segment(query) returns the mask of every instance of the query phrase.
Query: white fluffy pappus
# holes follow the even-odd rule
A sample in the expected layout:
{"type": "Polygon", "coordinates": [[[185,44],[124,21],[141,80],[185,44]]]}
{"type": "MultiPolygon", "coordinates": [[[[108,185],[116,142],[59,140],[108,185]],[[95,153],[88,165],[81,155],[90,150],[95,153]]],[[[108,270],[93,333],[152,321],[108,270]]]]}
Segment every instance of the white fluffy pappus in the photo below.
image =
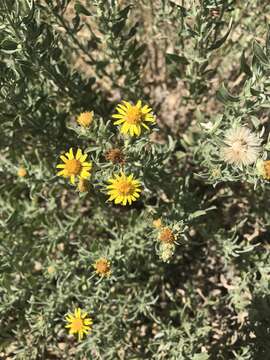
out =
{"type": "Polygon", "coordinates": [[[251,164],[255,163],[258,158],[259,154],[261,150],[261,140],[258,135],[254,133],[248,128],[244,126],[240,127],[232,128],[226,131],[224,138],[224,145],[221,150],[221,156],[224,161],[230,164],[238,166],[238,167],[251,165],[251,164]]]}

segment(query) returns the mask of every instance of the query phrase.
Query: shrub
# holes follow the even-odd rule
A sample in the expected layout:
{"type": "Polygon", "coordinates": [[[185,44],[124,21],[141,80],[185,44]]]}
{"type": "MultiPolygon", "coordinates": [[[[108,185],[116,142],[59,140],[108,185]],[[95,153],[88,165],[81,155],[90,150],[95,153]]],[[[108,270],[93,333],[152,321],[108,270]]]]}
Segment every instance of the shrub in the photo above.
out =
{"type": "Polygon", "coordinates": [[[270,45],[266,22],[270,2],[261,0],[246,2],[219,0],[169,1],[63,0],[3,0],[0,5],[0,76],[1,150],[0,161],[1,183],[0,211],[1,327],[0,357],[6,359],[171,359],[179,360],[236,359],[268,359],[270,330],[269,275],[269,155],[270,145],[268,124],[270,103],[269,91],[270,45]]]}

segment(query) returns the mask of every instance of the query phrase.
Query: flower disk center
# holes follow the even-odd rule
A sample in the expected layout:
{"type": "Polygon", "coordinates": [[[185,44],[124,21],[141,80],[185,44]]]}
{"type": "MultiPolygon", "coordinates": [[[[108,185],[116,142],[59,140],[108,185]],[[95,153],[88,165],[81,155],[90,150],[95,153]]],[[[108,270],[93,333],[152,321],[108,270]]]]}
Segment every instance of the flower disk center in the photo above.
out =
{"type": "Polygon", "coordinates": [[[105,274],[109,269],[107,262],[103,261],[99,261],[96,265],[96,269],[99,273],[103,273],[105,274]]]}
{"type": "Polygon", "coordinates": [[[139,123],[140,121],[141,123],[142,114],[140,110],[136,106],[132,106],[132,107],[128,109],[126,116],[126,120],[129,124],[133,124],[134,125],[139,123]]]}
{"type": "Polygon", "coordinates": [[[83,320],[79,318],[77,318],[73,320],[72,323],[72,327],[74,331],[79,331],[83,328],[84,324],[83,325],[83,320]]]}
{"type": "Polygon", "coordinates": [[[232,148],[235,153],[238,154],[239,154],[247,150],[247,146],[246,142],[242,140],[237,140],[239,141],[235,141],[232,145],[232,148]]]}
{"type": "Polygon", "coordinates": [[[132,184],[126,181],[122,181],[118,183],[117,189],[120,195],[125,196],[129,195],[133,193],[134,188],[132,184]]]}
{"type": "Polygon", "coordinates": [[[73,159],[66,161],[66,169],[68,173],[69,177],[71,175],[78,175],[80,173],[82,166],[79,160],[73,159]]]}

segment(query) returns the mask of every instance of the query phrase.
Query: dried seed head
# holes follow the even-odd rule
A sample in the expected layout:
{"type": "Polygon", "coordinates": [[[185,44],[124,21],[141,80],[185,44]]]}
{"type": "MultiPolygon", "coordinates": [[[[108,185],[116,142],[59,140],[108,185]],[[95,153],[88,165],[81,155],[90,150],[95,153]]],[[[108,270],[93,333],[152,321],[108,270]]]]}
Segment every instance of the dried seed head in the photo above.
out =
{"type": "Polygon", "coordinates": [[[96,261],[94,265],[93,265],[95,269],[96,273],[102,277],[106,277],[110,276],[111,272],[111,270],[110,261],[109,261],[105,258],[101,258],[97,260],[96,261]]]}
{"type": "Polygon", "coordinates": [[[175,248],[174,244],[168,243],[163,243],[161,244],[160,253],[160,257],[164,262],[168,262],[172,257],[174,253],[175,248]]]}
{"type": "Polygon", "coordinates": [[[82,126],[83,127],[88,128],[91,124],[93,122],[93,118],[94,114],[92,110],[91,112],[84,112],[79,115],[77,119],[78,124],[82,126]]]}
{"type": "Polygon", "coordinates": [[[174,243],[175,239],[175,237],[172,230],[170,228],[166,227],[162,229],[159,235],[159,240],[164,243],[174,243]]]}
{"type": "Polygon", "coordinates": [[[224,145],[221,149],[221,157],[226,163],[234,165],[239,167],[243,166],[247,166],[255,163],[258,158],[259,154],[261,150],[261,140],[256,133],[251,132],[251,130],[245,126],[240,126],[235,128],[232,128],[226,131],[224,138],[224,145]]]}
{"type": "Polygon", "coordinates": [[[110,161],[115,164],[124,164],[125,162],[124,154],[122,153],[121,149],[117,148],[113,148],[113,149],[108,150],[105,155],[106,160],[109,161],[110,161]]]}

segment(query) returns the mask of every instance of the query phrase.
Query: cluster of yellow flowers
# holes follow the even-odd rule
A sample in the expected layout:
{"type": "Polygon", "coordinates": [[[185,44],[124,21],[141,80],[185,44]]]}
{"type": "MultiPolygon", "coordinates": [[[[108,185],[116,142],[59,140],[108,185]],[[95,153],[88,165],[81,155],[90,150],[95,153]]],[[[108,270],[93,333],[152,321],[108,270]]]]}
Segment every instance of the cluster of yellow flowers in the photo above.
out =
{"type": "MultiPolygon", "coordinates": [[[[148,130],[147,122],[153,123],[156,121],[151,108],[146,105],[142,106],[142,102],[138,101],[135,105],[124,101],[116,107],[117,113],[113,115],[115,125],[120,125],[120,132],[126,135],[135,136],[139,136],[144,128],[148,130]]],[[[64,155],[59,156],[63,163],[57,165],[58,172],[57,175],[69,178],[72,185],[76,185],[76,180],[78,180],[78,190],[83,192],[87,190],[88,181],[91,175],[92,162],[87,161],[87,154],[84,154],[80,148],[74,153],[71,147],[64,155]]],[[[109,196],[108,201],[114,201],[115,204],[120,204],[124,205],[131,204],[140,197],[141,189],[141,184],[139,180],[134,178],[133,174],[127,176],[123,171],[119,174],[115,174],[108,180],[107,193],[109,196]]],[[[87,317],[87,313],[80,308],[76,308],[73,313],[68,313],[66,317],[67,327],[71,335],[78,334],[79,341],[87,334],[91,332],[93,323],[92,319],[87,317]]],[[[111,276],[111,266],[110,261],[103,257],[96,260],[93,266],[97,275],[103,278],[111,276]]],[[[119,149],[111,149],[106,155],[106,159],[116,163],[124,164],[125,160],[123,155],[119,149]]],[[[77,120],[78,124],[87,129],[93,121],[93,112],[85,112],[80,114],[77,120]]]]}
{"type": "MultiPolygon", "coordinates": [[[[120,125],[120,132],[127,135],[134,136],[139,136],[142,132],[143,127],[149,131],[149,127],[145,124],[148,122],[155,123],[156,119],[152,112],[152,108],[147,105],[143,106],[140,99],[134,106],[130,102],[124,101],[116,107],[117,113],[111,116],[116,120],[113,125],[120,125]]],[[[84,154],[81,149],[78,149],[74,155],[73,150],[71,147],[68,152],[60,156],[60,158],[64,163],[56,165],[60,170],[56,175],[69,178],[72,185],[75,185],[76,179],[78,179],[78,191],[85,191],[87,188],[87,182],[91,176],[90,172],[92,168],[92,163],[87,160],[87,154],[84,154]]],[[[141,182],[137,179],[135,179],[133,174],[127,176],[123,171],[119,174],[114,174],[112,178],[108,179],[107,192],[109,196],[108,201],[114,201],[115,204],[130,205],[140,197],[141,189],[141,182]]],[[[80,114],[77,120],[78,124],[86,128],[90,126],[93,120],[93,112],[85,112],[80,114]]],[[[122,164],[124,161],[122,155],[114,149],[114,151],[107,155],[113,162],[116,158],[121,160],[122,164]]]]}
{"type": "MultiPolygon", "coordinates": [[[[83,339],[83,336],[89,334],[91,331],[93,322],[92,318],[87,317],[87,313],[80,308],[75,308],[74,313],[68,313],[65,319],[67,323],[66,328],[68,328],[70,335],[78,334],[78,339],[79,341],[83,339]]],[[[111,276],[111,264],[109,260],[103,257],[96,260],[93,266],[97,275],[98,275],[102,278],[111,276]]]]}

